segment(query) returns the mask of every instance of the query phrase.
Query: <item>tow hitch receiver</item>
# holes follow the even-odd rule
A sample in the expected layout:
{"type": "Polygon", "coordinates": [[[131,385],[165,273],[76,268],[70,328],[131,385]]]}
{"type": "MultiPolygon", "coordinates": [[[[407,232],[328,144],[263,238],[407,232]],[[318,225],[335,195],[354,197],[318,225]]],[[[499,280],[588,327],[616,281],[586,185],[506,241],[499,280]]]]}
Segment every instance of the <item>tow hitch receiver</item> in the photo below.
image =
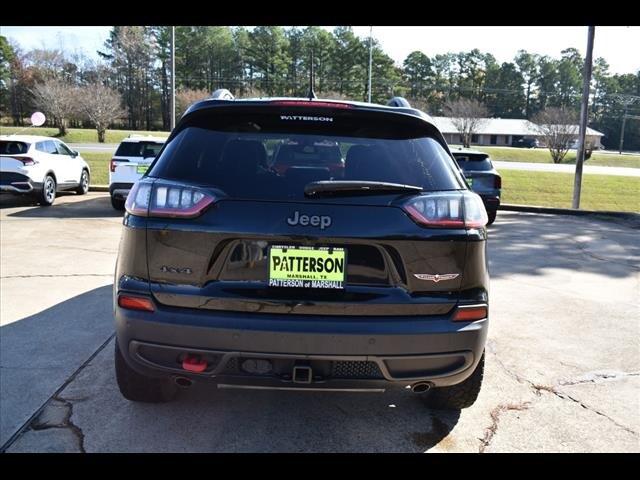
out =
{"type": "Polygon", "coordinates": [[[207,363],[205,360],[195,356],[187,355],[184,359],[182,363],[183,369],[191,372],[200,373],[207,369],[207,363]]]}
{"type": "Polygon", "coordinates": [[[303,383],[310,384],[312,381],[312,370],[310,366],[302,365],[296,365],[293,369],[293,383],[303,383]]]}

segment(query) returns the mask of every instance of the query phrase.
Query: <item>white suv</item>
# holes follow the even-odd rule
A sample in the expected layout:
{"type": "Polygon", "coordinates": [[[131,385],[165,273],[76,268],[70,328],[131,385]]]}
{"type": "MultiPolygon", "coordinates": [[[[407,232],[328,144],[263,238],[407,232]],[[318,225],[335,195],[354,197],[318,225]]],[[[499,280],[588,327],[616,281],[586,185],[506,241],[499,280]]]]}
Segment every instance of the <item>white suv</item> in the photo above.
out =
{"type": "Polygon", "coordinates": [[[164,144],[167,138],[148,136],[133,135],[123,140],[116,151],[110,163],[109,174],[109,189],[112,206],[118,210],[124,210],[124,205],[126,198],[134,183],[141,178],[164,144]]]}
{"type": "Polygon", "coordinates": [[[81,195],[89,191],[90,171],[89,166],[79,154],[57,139],[43,136],[19,135],[0,135],[0,192],[4,193],[23,194],[33,195],[42,206],[52,206],[58,191],[72,190],[81,195]]]}

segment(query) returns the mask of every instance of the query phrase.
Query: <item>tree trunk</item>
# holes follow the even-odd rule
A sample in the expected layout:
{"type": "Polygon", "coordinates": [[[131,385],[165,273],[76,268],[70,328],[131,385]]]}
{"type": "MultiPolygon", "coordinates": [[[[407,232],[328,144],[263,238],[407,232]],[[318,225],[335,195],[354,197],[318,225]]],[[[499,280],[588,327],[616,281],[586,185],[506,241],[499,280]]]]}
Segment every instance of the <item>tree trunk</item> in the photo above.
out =
{"type": "Polygon", "coordinates": [[[97,125],[96,128],[97,129],[98,141],[100,143],[104,143],[105,141],[106,128],[100,125],[97,125]]]}

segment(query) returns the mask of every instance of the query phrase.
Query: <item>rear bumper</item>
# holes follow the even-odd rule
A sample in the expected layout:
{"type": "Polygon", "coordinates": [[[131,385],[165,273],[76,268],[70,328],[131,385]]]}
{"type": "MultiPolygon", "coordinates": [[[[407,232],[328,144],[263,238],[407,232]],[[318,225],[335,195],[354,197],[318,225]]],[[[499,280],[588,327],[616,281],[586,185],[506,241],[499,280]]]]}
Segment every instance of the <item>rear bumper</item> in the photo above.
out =
{"type": "Polygon", "coordinates": [[[487,210],[496,210],[499,208],[500,204],[500,196],[498,195],[493,194],[487,195],[480,194],[482,200],[487,210]]]}
{"type": "Polygon", "coordinates": [[[193,379],[213,380],[224,386],[250,386],[254,388],[359,389],[385,389],[391,386],[404,386],[420,381],[429,381],[435,386],[447,386],[462,382],[473,372],[483,352],[488,328],[488,319],[474,322],[452,322],[448,317],[334,317],[258,314],[181,309],[156,305],[156,311],[152,313],[115,308],[117,339],[126,361],[138,372],[151,376],[187,376],[193,379]],[[207,369],[199,374],[182,369],[181,360],[187,353],[207,360],[207,369]],[[311,382],[298,383],[293,381],[292,372],[295,366],[309,367],[313,371],[311,382]],[[272,366],[267,373],[246,372],[247,360],[261,360],[272,366]]]}
{"type": "Polygon", "coordinates": [[[126,200],[127,197],[134,183],[112,183],[109,187],[109,192],[112,197],[119,199],[126,200]]]}
{"type": "Polygon", "coordinates": [[[34,182],[28,176],[12,172],[0,172],[0,191],[2,192],[18,194],[29,193],[42,188],[42,183],[34,182]]]}

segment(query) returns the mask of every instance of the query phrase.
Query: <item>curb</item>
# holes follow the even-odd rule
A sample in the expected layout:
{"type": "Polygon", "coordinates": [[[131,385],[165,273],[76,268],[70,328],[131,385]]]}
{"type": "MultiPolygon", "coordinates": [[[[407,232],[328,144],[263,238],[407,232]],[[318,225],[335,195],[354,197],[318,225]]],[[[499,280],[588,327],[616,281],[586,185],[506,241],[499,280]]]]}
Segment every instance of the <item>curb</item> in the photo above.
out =
{"type": "Polygon", "coordinates": [[[501,204],[498,208],[499,210],[550,214],[562,215],[579,216],[606,217],[604,218],[617,219],[631,222],[640,226],[640,213],[628,212],[604,211],[578,210],[574,209],[534,206],[511,204],[501,204]]]}
{"type": "Polygon", "coordinates": [[[109,186],[105,185],[90,185],[89,187],[89,191],[98,192],[109,192],[109,186]]]}

